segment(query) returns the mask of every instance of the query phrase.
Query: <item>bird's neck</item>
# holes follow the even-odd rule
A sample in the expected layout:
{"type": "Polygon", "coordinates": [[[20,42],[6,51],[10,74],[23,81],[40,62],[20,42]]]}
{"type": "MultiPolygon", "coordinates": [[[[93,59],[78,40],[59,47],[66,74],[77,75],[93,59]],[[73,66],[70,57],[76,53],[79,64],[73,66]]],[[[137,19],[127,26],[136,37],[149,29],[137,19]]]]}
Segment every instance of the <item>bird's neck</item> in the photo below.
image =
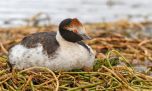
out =
{"type": "Polygon", "coordinates": [[[58,32],[57,30],[56,39],[60,45],[60,46],[73,45],[77,43],[70,42],[64,39],[61,35],[59,31],[58,32]]]}

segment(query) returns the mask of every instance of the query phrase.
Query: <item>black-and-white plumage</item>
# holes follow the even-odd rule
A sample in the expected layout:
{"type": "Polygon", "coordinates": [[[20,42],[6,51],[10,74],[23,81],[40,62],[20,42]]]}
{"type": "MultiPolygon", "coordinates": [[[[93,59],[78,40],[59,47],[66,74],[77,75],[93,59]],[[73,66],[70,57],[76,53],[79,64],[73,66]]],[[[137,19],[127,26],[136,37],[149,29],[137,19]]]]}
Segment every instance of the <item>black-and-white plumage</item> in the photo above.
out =
{"type": "Polygon", "coordinates": [[[66,19],[62,21],[59,26],[59,31],[56,32],[58,33],[52,32],[43,32],[35,33],[25,37],[20,43],[12,47],[9,51],[9,60],[10,64],[18,69],[22,69],[30,67],[35,66],[47,67],[54,71],[61,71],[61,70],[65,71],[77,68],[90,67],[92,68],[95,57],[95,55],[91,47],[90,47],[83,42],[82,41],[82,40],[89,39],[85,32],[85,29],[78,19],[66,19]]]}

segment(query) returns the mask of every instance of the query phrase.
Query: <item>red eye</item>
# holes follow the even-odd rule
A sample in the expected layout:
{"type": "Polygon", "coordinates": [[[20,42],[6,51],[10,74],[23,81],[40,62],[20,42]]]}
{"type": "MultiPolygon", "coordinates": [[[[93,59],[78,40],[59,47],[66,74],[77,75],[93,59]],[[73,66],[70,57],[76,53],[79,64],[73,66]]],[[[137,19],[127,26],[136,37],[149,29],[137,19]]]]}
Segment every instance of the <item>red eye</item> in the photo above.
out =
{"type": "Polygon", "coordinates": [[[75,33],[79,32],[75,29],[75,30],[72,31],[75,33]]]}

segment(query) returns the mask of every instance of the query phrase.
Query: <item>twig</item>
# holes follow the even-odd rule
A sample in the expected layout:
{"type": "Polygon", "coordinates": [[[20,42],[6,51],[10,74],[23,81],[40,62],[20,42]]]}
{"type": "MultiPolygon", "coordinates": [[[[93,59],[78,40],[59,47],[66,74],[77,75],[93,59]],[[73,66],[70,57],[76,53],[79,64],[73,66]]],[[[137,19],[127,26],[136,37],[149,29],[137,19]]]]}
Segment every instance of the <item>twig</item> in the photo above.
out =
{"type": "Polygon", "coordinates": [[[29,84],[33,76],[31,74],[28,78],[27,82],[23,85],[22,90],[23,91],[25,91],[25,87],[29,84]]]}
{"type": "Polygon", "coordinates": [[[0,41],[0,46],[2,50],[5,54],[8,54],[8,50],[7,52],[6,47],[5,49],[3,45],[0,41]]]}
{"type": "Polygon", "coordinates": [[[73,91],[84,88],[89,88],[100,84],[104,82],[100,82],[92,84],[81,86],[69,89],[66,91],[73,91]]]}

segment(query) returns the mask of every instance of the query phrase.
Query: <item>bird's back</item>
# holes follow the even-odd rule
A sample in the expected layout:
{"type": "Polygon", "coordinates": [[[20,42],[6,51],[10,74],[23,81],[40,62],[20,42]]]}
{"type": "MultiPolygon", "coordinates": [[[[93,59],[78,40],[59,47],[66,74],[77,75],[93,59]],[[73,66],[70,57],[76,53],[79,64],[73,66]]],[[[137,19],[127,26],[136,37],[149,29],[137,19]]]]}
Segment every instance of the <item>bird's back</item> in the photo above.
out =
{"type": "Polygon", "coordinates": [[[52,54],[57,49],[59,45],[57,41],[55,35],[56,37],[56,32],[41,32],[39,33],[35,33],[25,37],[26,38],[23,38],[22,42],[21,40],[21,45],[22,45],[28,48],[33,48],[38,46],[38,44],[41,44],[43,46],[43,50],[47,52],[48,55],[52,54]]]}

